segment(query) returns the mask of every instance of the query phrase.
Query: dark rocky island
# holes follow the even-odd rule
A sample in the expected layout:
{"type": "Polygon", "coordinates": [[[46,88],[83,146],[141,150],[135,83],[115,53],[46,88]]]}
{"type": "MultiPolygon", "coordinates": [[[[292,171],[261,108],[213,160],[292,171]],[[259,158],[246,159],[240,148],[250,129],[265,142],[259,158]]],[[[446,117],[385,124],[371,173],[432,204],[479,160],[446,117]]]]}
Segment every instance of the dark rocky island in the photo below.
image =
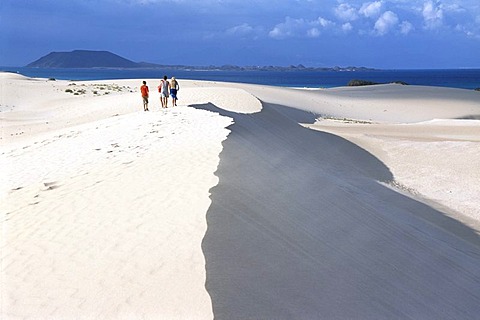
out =
{"type": "Polygon", "coordinates": [[[359,71],[374,70],[363,67],[342,67],[322,68],[306,67],[302,65],[280,66],[238,66],[234,65],[212,66],[163,65],[145,62],[135,62],[122,57],[107,51],[75,50],[70,52],[52,52],[29,64],[25,67],[38,68],[132,68],[155,69],[182,70],[235,71],[340,71],[359,71]]]}
{"type": "MultiPolygon", "coordinates": [[[[382,84],[386,84],[387,83],[382,83],[374,82],[366,80],[362,80],[354,79],[355,80],[351,80],[347,85],[348,86],[365,86],[382,84]]],[[[388,83],[395,84],[407,85],[409,84],[403,81],[394,81],[388,83]]]]}
{"type": "Polygon", "coordinates": [[[75,50],[71,52],[52,52],[45,56],[27,65],[27,67],[38,68],[93,68],[97,67],[114,68],[139,68],[138,63],[129,60],[107,51],[75,50]]]}

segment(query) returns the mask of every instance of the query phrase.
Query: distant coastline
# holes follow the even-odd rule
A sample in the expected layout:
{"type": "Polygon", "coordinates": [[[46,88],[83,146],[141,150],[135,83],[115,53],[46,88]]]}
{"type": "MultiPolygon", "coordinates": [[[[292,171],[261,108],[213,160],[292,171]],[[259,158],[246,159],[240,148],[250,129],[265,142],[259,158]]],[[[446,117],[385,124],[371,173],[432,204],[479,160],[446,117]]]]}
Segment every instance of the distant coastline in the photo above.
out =
{"type": "Polygon", "coordinates": [[[75,50],[71,52],[52,52],[23,67],[0,67],[0,70],[22,74],[28,77],[76,81],[87,80],[132,79],[159,79],[165,75],[172,76],[182,79],[247,83],[285,87],[326,88],[346,86],[354,79],[359,79],[363,83],[405,83],[413,85],[435,86],[468,89],[476,89],[480,87],[480,69],[436,69],[390,70],[351,66],[347,67],[307,67],[301,64],[288,66],[246,66],[226,65],[220,66],[162,65],[144,62],[134,62],[107,51],[75,50]]]}
{"type": "Polygon", "coordinates": [[[371,71],[376,69],[364,67],[351,66],[343,67],[338,66],[332,67],[307,67],[301,64],[297,65],[283,66],[246,66],[228,65],[216,66],[212,65],[206,66],[180,65],[163,65],[146,62],[134,62],[125,58],[107,51],[75,50],[70,52],[52,52],[30,63],[24,67],[31,68],[54,68],[77,69],[96,69],[100,68],[119,69],[162,69],[188,71],[317,71],[371,71]]]}

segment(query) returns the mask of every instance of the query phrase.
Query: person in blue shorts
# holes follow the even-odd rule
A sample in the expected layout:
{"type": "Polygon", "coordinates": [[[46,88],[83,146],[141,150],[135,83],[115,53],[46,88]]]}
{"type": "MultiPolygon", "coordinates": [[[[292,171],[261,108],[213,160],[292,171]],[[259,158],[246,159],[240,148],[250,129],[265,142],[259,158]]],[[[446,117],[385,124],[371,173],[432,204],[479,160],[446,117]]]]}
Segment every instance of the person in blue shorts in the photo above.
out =
{"type": "Polygon", "coordinates": [[[172,77],[170,83],[170,95],[172,98],[172,106],[177,106],[177,100],[178,100],[177,96],[179,89],[180,89],[179,84],[175,77],[172,77]]]}

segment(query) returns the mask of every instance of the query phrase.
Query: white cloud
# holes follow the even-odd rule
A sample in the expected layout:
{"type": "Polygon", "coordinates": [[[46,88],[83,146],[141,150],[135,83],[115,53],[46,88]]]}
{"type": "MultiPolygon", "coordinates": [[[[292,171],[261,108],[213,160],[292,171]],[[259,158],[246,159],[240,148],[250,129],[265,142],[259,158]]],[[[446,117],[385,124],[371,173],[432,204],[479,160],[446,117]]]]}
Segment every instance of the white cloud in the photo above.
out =
{"type": "Polygon", "coordinates": [[[250,34],[254,31],[254,28],[249,25],[250,24],[245,23],[228,29],[226,32],[230,35],[237,35],[244,36],[250,34]]]}
{"type": "Polygon", "coordinates": [[[439,3],[434,3],[432,0],[425,2],[423,7],[422,14],[423,15],[425,28],[430,29],[435,29],[443,25],[443,10],[439,3]]]}
{"type": "Polygon", "coordinates": [[[290,35],[281,29],[283,28],[279,27],[281,26],[277,26],[269,32],[269,36],[272,38],[277,39],[283,39],[288,37],[290,35]]]}
{"type": "Polygon", "coordinates": [[[405,35],[409,34],[410,32],[414,30],[414,28],[413,24],[407,21],[403,21],[400,25],[400,32],[405,35]]]}
{"type": "Polygon", "coordinates": [[[320,30],[319,32],[318,28],[311,28],[311,29],[307,31],[307,36],[312,38],[316,38],[320,36],[320,30]]]}
{"type": "Polygon", "coordinates": [[[289,17],[285,17],[285,22],[278,24],[269,32],[269,36],[273,38],[280,39],[291,37],[296,35],[300,29],[304,28],[305,24],[305,20],[303,19],[293,19],[289,17]]]}
{"type": "Polygon", "coordinates": [[[459,5],[460,4],[455,3],[453,4],[442,4],[442,9],[447,12],[462,13],[466,12],[466,9],[459,5]]]}
{"type": "Polygon", "coordinates": [[[391,11],[386,11],[386,12],[382,14],[378,20],[376,22],[374,28],[375,33],[379,35],[383,35],[389,32],[390,30],[391,29],[397,25],[399,20],[397,15],[391,11]]]}
{"type": "Polygon", "coordinates": [[[345,32],[349,32],[353,29],[353,25],[352,27],[351,23],[348,22],[342,25],[342,30],[345,32]]]}
{"type": "Polygon", "coordinates": [[[325,18],[320,17],[316,20],[318,23],[318,24],[325,28],[331,26],[335,25],[334,24],[332,21],[324,19],[325,18]]]}
{"type": "Polygon", "coordinates": [[[291,37],[305,37],[303,36],[312,37],[317,37],[321,35],[321,30],[335,25],[332,21],[319,17],[318,19],[310,21],[303,19],[295,19],[288,17],[286,17],[284,22],[276,25],[269,33],[269,36],[276,39],[283,39],[291,37]]]}
{"type": "Polygon", "coordinates": [[[363,4],[359,11],[359,13],[365,16],[366,17],[371,18],[378,17],[380,14],[381,10],[383,6],[383,2],[381,1],[377,1],[373,2],[368,2],[363,4]]]}
{"type": "Polygon", "coordinates": [[[344,3],[342,3],[335,8],[335,15],[340,19],[346,21],[353,21],[357,19],[358,18],[357,11],[356,9],[348,4],[344,3]]]}
{"type": "Polygon", "coordinates": [[[458,24],[455,28],[456,31],[464,34],[468,37],[473,38],[480,39],[480,30],[475,28],[475,26],[471,25],[469,26],[458,24]]]}

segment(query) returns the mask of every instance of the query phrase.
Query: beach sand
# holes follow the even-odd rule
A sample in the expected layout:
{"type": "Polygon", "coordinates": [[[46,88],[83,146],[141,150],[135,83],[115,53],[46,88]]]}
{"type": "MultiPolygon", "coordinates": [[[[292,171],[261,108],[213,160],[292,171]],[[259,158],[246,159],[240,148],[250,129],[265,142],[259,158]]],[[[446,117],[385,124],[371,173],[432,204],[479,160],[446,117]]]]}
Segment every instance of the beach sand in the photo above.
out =
{"type": "Polygon", "coordinates": [[[310,90],[180,79],[179,106],[161,110],[156,79],[146,79],[151,91],[150,112],[144,112],[139,91],[141,80],[77,81],[53,81],[27,78],[16,74],[0,73],[1,164],[1,317],[7,319],[337,319],[475,319],[480,310],[480,93],[459,89],[394,85],[310,90]]]}

